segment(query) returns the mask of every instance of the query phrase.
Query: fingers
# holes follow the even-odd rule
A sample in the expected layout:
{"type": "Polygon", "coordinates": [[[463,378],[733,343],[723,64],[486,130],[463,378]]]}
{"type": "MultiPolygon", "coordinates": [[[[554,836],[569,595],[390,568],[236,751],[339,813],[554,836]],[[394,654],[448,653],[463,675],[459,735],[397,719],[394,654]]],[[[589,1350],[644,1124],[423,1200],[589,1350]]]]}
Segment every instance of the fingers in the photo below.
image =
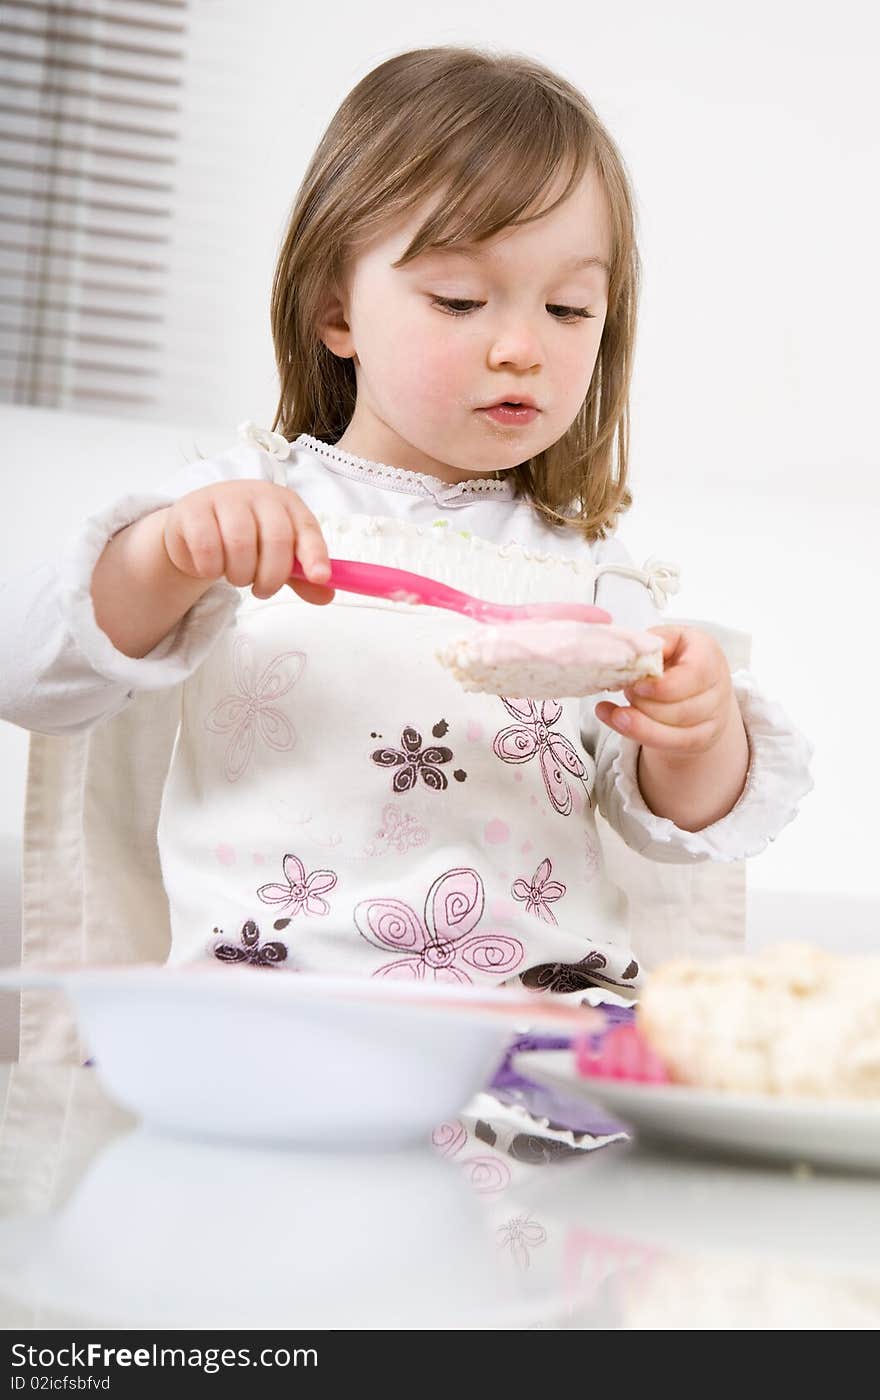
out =
{"type": "Polygon", "coordinates": [[[697,628],[657,627],[648,630],[662,636],[664,644],[664,669],[662,675],[646,677],[624,692],[630,699],[629,689],[634,692],[634,697],[648,699],[667,705],[682,701],[706,691],[717,682],[720,673],[728,670],[723,653],[715,641],[697,628]]]}
{"type": "Polygon", "coordinates": [[[222,541],[224,557],[223,572],[228,581],[236,587],[244,587],[252,583],[256,576],[259,558],[258,539],[258,527],[253,504],[245,498],[217,494],[214,501],[214,512],[222,541]]]}
{"type": "Polygon", "coordinates": [[[256,597],[263,599],[273,596],[290,578],[295,556],[299,560],[309,579],[304,587],[295,589],[306,601],[323,604],[333,600],[334,590],[321,586],[329,579],[331,571],[327,546],[317,520],[299,498],[284,489],[278,495],[261,496],[255,499],[252,508],[256,526],[257,546],[257,560],[252,591],[256,597]]]}
{"type": "Polygon", "coordinates": [[[685,726],[676,726],[649,718],[634,707],[616,707],[610,702],[600,702],[595,709],[596,716],[602,722],[644,747],[663,751],[671,756],[700,753],[709,748],[716,742],[720,729],[717,709],[713,709],[711,715],[691,725],[685,726]]]}
{"type": "MultiPolygon", "coordinates": [[[[295,527],[295,553],[309,581],[316,584],[325,584],[330,577],[331,569],[326,542],[317,520],[298,498],[294,497],[288,508],[295,527]]],[[[289,577],[293,564],[293,552],[288,561],[287,577],[289,577]]]]}
{"type": "Polygon", "coordinates": [[[304,601],[319,605],[324,605],[333,601],[335,594],[335,589],[327,588],[301,580],[291,580],[289,585],[304,601]]]}
{"type": "Polygon", "coordinates": [[[728,721],[733,693],[729,668],[723,652],[717,642],[697,627],[656,627],[648,629],[661,635],[664,643],[664,673],[658,677],[648,677],[622,690],[629,707],[603,701],[595,706],[597,719],[645,747],[664,751],[669,756],[701,753],[714,746],[728,721]]]}
{"type": "Polygon", "coordinates": [[[661,750],[671,757],[676,755],[685,756],[704,752],[716,743],[727,723],[731,705],[737,705],[730,684],[723,678],[703,692],[677,704],[662,705],[646,701],[632,694],[628,687],[623,693],[631,703],[629,707],[617,706],[606,700],[596,705],[595,712],[600,721],[645,747],[661,750]]]}
{"type": "Polygon", "coordinates": [[[264,600],[274,595],[290,578],[294,562],[298,558],[307,577],[307,585],[296,591],[307,601],[325,605],[335,596],[328,583],[331,573],[328,549],[317,519],[298,496],[286,488],[263,482],[238,481],[221,483],[189,494],[170,508],[164,536],[166,550],[174,566],[187,575],[212,581],[224,577],[237,588],[250,585],[255,596],[264,600]]]}
{"type": "Polygon", "coordinates": [[[693,726],[709,718],[718,709],[722,694],[722,683],[716,683],[696,694],[690,693],[682,700],[649,699],[637,694],[634,687],[624,687],[623,693],[630,706],[649,719],[668,726],[693,726]]]}
{"type": "Polygon", "coordinates": [[[254,501],[253,509],[257,530],[258,549],[256,571],[253,577],[252,592],[257,598],[266,599],[274,595],[289,578],[295,550],[296,528],[291,514],[281,502],[271,497],[254,501]]]}
{"type": "Polygon", "coordinates": [[[707,666],[684,662],[666,671],[662,675],[646,677],[624,690],[626,697],[641,701],[652,701],[664,706],[684,701],[704,691],[713,684],[716,677],[707,666]]]}
{"type": "Polygon", "coordinates": [[[196,492],[176,503],[169,512],[164,533],[165,549],[172,563],[179,571],[188,576],[212,581],[221,578],[224,572],[224,546],[211,497],[202,492],[196,492]]]}

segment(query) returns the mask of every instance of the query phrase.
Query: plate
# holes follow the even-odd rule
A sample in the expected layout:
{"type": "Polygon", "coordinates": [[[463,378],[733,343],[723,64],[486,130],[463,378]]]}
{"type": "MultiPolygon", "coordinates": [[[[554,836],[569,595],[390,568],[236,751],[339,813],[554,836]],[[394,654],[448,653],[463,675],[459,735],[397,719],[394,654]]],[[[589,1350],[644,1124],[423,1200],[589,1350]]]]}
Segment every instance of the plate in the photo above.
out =
{"type": "Polygon", "coordinates": [[[880,1103],[734,1094],[680,1085],[659,1085],[583,1077],[577,1073],[574,1053],[565,1051],[523,1051],[514,1057],[514,1068],[527,1079],[599,1105],[643,1138],[712,1149],[727,1154],[880,1173],[880,1103]]]}

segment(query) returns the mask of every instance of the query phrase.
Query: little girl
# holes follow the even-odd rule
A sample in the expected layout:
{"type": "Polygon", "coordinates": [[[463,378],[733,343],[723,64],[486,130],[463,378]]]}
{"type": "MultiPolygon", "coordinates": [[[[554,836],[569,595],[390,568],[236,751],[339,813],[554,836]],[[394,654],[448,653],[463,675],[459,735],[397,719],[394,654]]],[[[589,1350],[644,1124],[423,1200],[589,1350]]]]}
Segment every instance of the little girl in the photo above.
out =
{"type": "Polygon", "coordinates": [[[633,361],[639,269],[630,183],[615,144],[580,91],[531,60],[444,46],[403,53],[377,66],[342,102],[304,175],[275,272],[271,309],[281,397],[272,430],[245,425],[240,446],[188,466],[158,492],[124,497],[76,530],[64,558],[10,587],[0,694],[3,717],[49,736],[96,730],[146,692],[180,688],[175,740],[162,795],[157,842],[170,912],[172,962],[206,959],[276,968],[528,987],[580,994],[598,987],[630,1002],[639,993],[639,960],[627,937],[623,893],[608,877],[597,836],[597,809],[628,846],[654,862],[733,862],[760,852],[791,818],[808,790],[811,747],[743,669],[732,674],[719,643],[700,628],[656,625],[678,571],[655,562],[638,570],[615,532],[627,508],[628,395],[633,361]],[[651,685],[580,702],[464,693],[434,654],[471,624],[451,613],[328,590],[329,556],[393,564],[497,602],[595,601],[623,628],[655,628],[664,639],[664,674],[651,685]],[[287,586],[295,554],[308,577],[287,586]]]}

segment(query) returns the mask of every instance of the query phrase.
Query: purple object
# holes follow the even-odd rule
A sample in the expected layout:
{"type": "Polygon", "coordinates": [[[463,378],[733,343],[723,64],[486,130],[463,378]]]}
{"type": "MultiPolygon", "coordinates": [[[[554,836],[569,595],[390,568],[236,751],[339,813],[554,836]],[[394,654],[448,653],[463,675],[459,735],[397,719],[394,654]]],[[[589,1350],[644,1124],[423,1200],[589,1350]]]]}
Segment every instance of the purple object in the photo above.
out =
{"type": "Polygon", "coordinates": [[[522,1106],[534,1119],[546,1120],[550,1130],[567,1130],[578,1136],[603,1137],[627,1131],[623,1124],[604,1113],[601,1107],[547,1088],[523,1081],[522,1087],[490,1090],[494,1097],[503,1104],[522,1106]]]}
{"type": "MultiPolygon", "coordinates": [[[[594,1136],[603,1136],[624,1131],[620,1122],[604,1114],[599,1106],[586,1103],[579,1097],[572,1096],[538,1085],[519,1074],[511,1065],[513,1056],[523,1051],[538,1050],[569,1050],[573,1042],[570,1036],[523,1035],[509,1045],[502,1062],[487,1088],[501,1103],[519,1104],[535,1117],[547,1119],[551,1127],[594,1136]]],[[[604,1035],[616,1026],[635,1024],[635,1008],[604,1004],[600,1007],[607,1020],[606,1028],[590,1037],[594,1049],[599,1047],[604,1035]]]]}
{"type": "MultiPolygon", "coordinates": [[[[509,1045],[504,1057],[489,1086],[491,1092],[499,1088],[516,1088],[532,1084],[513,1069],[511,1063],[513,1056],[521,1051],[536,1050],[569,1050],[574,1039],[570,1036],[523,1035],[517,1038],[509,1045]]],[[[598,1048],[605,1034],[618,1025],[632,1025],[635,1021],[635,1008],[604,1004],[600,1008],[608,1021],[602,1030],[589,1037],[594,1048],[598,1048]]]]}

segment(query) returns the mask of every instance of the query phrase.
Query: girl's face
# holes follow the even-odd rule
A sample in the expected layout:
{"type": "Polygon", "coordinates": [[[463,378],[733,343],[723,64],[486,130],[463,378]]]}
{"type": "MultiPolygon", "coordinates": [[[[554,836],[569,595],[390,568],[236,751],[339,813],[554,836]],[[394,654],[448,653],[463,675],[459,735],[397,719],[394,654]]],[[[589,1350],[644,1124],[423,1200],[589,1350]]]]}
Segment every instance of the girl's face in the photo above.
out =
{"type": "MultiPolygon", "coordinates": [[[[320,334],[330,350],[355,362],[357,406],[337,447],[356,455],[454,482],[513,467],[556,442],[571,425],[588,391],[605,322],[611,239],[607,199],[592,168],[563,204],[531,224],[512,227],[467,250],[427,250],[403,267],[393,268],[428,211],[427,205],[368,245],[354,261],[343,300],[336,300],[320,334]],[[498,422],[483,410],[499,399],[532,399],[538,411],[527,422],[498,422]]],[[[561,192],[561,184],[548,193],[547,204],[561,192]]]]}

